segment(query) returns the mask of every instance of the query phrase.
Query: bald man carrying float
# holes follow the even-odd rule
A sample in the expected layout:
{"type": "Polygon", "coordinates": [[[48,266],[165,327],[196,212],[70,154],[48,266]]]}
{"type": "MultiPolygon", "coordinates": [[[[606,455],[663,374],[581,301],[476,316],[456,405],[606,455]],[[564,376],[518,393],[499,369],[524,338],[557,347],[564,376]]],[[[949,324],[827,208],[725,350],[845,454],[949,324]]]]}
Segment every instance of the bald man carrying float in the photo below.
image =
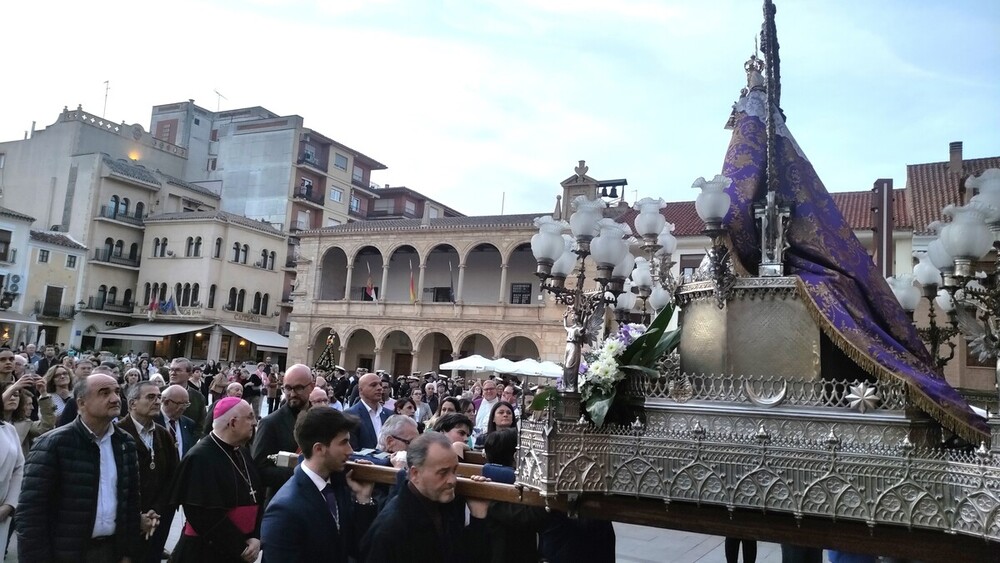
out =
{"type": "Polygon", "coordinates": [[[300,412],[309,409],[309,396],[314,388],[314,379],[308,365],[296,364],[289,367],[284,374],[282,389],[286,402],[275,411],[262,419],[258,427],[251,451],[254,463],[257,467],[267,490],[266,499],[269,500],[293,474],[293,468],[278,467],[267,457],[280,451],[294,452],[298,450],[294,435],[294,430],[296,419],[300,412]]]}
{"type": "Polygon", "coordinates": [[[383,422],[395,413],[381,406],[382,394],[381,378],[376,374],[368,373],[360,378],[358,382],[359,400],[355,405],[345,411],[345,414],[350,414],[356,416],[360,419],[360,424],[350,432],[350,442],[353,449],[357,451],[368,448],[377,449],[379,433],[383,422]]]}

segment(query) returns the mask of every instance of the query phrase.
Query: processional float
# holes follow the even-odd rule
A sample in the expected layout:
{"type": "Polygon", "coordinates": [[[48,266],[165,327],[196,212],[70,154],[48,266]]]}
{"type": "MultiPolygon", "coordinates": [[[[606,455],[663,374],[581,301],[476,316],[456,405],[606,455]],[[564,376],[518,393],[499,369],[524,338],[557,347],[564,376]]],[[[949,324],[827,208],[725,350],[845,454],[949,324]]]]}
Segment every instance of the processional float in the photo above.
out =
{"type": "MultiPolygon", "coordinates": [[[[720,176],[695,183],[703,190],[696,205],[713,245],[695,276],[675,281],[669,276],[675,242],[659,220],[659,206],[644,200],[635,224],[645,258],[634,259],[626,249],[630,227],[601,217],[601,202],[579,197],[569,223],[545,216],[533,244],[543,289],[567,305],[567,356],[561,390],[550,397],[544,410],[521,422],[518,481],[524,488],[571,510],[587,506],[606,517],[643,513],[632,520],[675,528],[700,519],[716,523],[689,529],[867,553],[978,561],[1000,559],[1000,419],[979,417],[944,379],[941,369],[788,130],[780,104],[780,78],[773,3],[764,2],[763,58],[746,62],[747,82],[727,124],[734,131],[720,176]],[[597,424],[580,409],[590,367],[585,364],[589,328],[603,323],[606,304],[635,301],[628,283],[657,310],[672,300],[679,309],[679,347],[648,366],[623,367],[616,383],[618,415],[597,424]],[[587,257],[597,269],[595,287],[586,289],[587,257]],[[576,268],[576,287],[565,283],[576,268]]],[[[994,237],[983,242],[983,229],[1000,230],[1000,195],[993,200],[968,203],[976,234],[953,232],[936,244],[944,277],[936,278],[953,306],[968,311],[980,331],[979,346],[996,356],[998,285],[995,273],[977,282],[968,264],[989,252],[994,237]]],[[[989,171],[975,182],[992,177],[1000,193],[1000,171],[989,171]]]]}

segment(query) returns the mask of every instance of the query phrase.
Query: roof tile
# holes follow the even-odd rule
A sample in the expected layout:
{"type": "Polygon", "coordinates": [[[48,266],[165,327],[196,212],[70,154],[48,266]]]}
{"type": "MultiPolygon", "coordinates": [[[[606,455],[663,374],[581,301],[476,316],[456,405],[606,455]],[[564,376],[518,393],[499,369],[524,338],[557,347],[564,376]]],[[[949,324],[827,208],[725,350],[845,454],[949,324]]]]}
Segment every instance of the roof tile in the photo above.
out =
{"type": "MultiPolygon", "coordinates": [[[[919,235],[933,234],[927,226],[932,222],[942,218],[941,209],[950,203],[957,203],[959,199],[959,177],[948,172],[949,162],[934,162],[907,166],[907,190],[909,194],[909,208],[913,221],[914,234],[919,235]]],[[[1000,168],[1000,156],[963,160],[963,174],[967,177],[971,175],[978,175],[988,168],[1000,168]]],[[[966,193],[965,202],[971,198],[972,193],[966,193]]]]}
{"type": "Polygon", "coordinates": [[[66,233],[51,231],[42,231],[30,230],[30,238],[36,241],[65,247],[80,250],[85,250],[88,248],[74,239],[66,233]]]}

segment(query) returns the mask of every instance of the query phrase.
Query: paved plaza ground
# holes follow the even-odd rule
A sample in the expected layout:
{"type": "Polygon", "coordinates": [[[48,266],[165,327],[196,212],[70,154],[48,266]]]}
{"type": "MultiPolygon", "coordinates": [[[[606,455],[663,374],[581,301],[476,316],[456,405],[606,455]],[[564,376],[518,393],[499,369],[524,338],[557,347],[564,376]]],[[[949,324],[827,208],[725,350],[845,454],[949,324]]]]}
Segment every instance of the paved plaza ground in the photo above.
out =
{"type": "MultiPolygon", "coordinates": [[[[615,523],[617,561],[627,563],[725,563],[723,538],[679,531],[615,523]]],[[[757,563],[780,563],[781,555],[779,545],[759,542],[757,563]]],[[[171,546],[177,541],[182,527],[182,517],[180,512],[174,520],[167,546],[171,546]]],[[[5,563],[17,562],[15,537],[12,541],[5,563]]]]}

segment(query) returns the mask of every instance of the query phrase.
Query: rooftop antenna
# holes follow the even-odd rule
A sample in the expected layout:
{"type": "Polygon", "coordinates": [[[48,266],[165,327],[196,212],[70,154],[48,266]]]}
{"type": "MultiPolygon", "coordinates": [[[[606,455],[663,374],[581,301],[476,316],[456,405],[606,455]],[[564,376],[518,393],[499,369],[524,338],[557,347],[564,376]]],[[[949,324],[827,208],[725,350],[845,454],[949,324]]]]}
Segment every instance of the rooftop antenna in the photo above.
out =
{"type": "Polygon", "coordinates": [[[221,105],[221,100],[224,99],[229,100],[225,96],[220,93],[216,88],[214,92],[217,96],[217,113],[220,109],[221,105]]]}
{"type": "Polygon", "coordinates": [[[110,91],[110,80],[106,80],[104,83],[105,87],[104,104],[102,112],[102,120],[106,115],[106,111],[109,89],[110,91]]]}

